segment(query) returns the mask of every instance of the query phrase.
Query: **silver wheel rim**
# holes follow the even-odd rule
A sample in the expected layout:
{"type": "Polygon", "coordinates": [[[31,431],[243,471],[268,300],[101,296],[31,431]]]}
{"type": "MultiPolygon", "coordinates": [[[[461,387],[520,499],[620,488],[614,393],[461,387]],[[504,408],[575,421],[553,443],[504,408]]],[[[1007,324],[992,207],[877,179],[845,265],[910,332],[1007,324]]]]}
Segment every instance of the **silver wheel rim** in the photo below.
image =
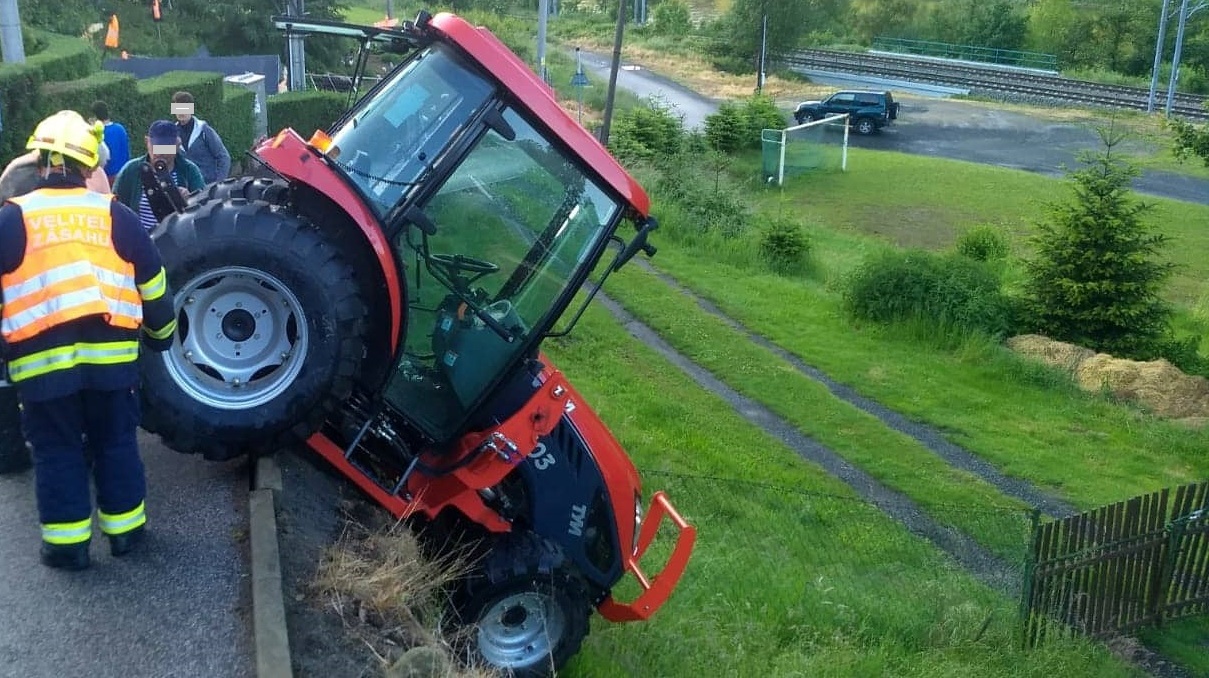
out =
{"type": "Polygon", "coordinates": [[[174,299],[179,324],[174,347],[162,354],[170,377],[191,398],[207,406],[229,410],[251,409],[266,404],[290,387],[301,370],[309,346],[306,317],[296,296],[276,277],[254,269],[242,267],[224,267],[205,272],[186,283],[174,299]]]}
{"type": "Polygon", "coordinates": [[[523,668],[546,662],[565,631],[566,621],[562,610],[550,596],[531,591],[509,595],[498,601],[484,612],[478,626],[478,645],[480,654],[493,666],[512,669],[523,668]]]}

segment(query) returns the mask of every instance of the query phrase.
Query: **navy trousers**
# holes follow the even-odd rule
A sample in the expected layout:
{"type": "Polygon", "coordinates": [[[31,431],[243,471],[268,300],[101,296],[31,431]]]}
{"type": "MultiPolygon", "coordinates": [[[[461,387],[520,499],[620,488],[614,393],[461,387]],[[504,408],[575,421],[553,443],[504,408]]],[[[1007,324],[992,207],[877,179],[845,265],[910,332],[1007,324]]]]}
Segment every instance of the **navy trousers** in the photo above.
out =
{"type": "Polygon", "coordinates": [[[90,539],[92,510],[90,478],[95,482],[101,529],[108,534],[121,534],[144,524],[145,471],[137,445],[137,431],[140,421],[138,394],[132,389],[108,391],[86,390],[61,398],[37,402],[22,401],[22,422],[26,438],[32,447],[37,499],[44,541],[57,544],[81,543],[90,539]]]}

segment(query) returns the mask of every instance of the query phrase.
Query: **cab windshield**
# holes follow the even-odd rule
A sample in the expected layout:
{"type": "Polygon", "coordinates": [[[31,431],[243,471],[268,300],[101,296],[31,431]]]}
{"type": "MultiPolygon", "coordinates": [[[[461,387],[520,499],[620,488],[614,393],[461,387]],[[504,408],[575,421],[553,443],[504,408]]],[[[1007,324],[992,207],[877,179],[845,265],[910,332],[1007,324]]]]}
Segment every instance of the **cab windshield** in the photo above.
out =
{"type": "Polygon", "coordinates": [[[440,441],[459,434],[469,417],[518,357],[548,330],[568,304],[574,290],[600,256],[623,211],[619,202],[514,108],[501,111],[504,123],[484,133],[445,182],[418,207],[428,228],[407,225],[392,242],[401,261],[408,265],[409,292],[405,352],[386,390],[386,399],[440,441]]]}
{"type": "Polygon", "coordinates": [[[380,218],[384,218],[411,190],[427,168],[433,164],[450,142],[458,137],[462,128],[493,94],[493,88],[487,81],[459,63],[443,45],[434,45],[421,51],[395,72],[383,87],[365,100],[333,136],[328,157],[343,170],[358,187],[380,218]]]}

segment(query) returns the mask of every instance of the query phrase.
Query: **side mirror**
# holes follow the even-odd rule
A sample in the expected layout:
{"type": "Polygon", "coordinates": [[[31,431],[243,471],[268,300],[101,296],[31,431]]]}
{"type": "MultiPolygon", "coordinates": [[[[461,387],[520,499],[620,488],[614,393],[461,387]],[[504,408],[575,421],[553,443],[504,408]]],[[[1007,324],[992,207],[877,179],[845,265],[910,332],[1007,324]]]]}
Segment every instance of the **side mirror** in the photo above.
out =
{"type": "Polygon", "coordinates": [[[638,229],[637,233],[625,246],[618,255],[611,268],[612,272],[618,270],[627,263],[640,251],[644,252],[648,257],[652,257],[657,253],[657,248],[648,242],[648,235],[659,227],[654,217],[648,217],[638,229]]]}

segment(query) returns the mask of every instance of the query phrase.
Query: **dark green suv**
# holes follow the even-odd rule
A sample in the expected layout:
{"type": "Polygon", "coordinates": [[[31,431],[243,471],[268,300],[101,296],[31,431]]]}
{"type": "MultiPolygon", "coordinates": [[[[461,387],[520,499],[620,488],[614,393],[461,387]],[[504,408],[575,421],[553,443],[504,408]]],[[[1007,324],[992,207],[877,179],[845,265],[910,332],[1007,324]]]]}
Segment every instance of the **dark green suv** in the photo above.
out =
{"type": "Polygon", "coordinates": [[[849,123],[859,134],[870,135],[897,119],[899,103],[895,102],[891,93],[886,91],[844,90],[835,93],[821,101],[807,101],[800,104],[793,115],[799,124],[822,119],[834,115],[848,114],[849,123]]]}

